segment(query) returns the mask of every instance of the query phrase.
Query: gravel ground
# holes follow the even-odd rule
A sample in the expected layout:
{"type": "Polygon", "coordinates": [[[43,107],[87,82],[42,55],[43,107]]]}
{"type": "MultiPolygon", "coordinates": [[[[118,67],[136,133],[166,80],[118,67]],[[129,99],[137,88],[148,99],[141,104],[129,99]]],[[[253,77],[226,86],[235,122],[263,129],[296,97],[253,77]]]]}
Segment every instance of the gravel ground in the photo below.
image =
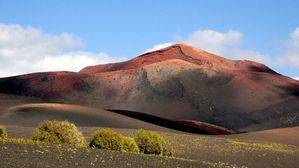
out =
{"type": "MultiPolygon", "coordinates": [[[[64,167],[128,167],[208,167],[222,167],[229,168],[236,167],[246,168],[244,167],[279,168],[291,167],[294,168],[299,165],[299,150],[298,146],[284,144],[247,140],[245,139],[227,138],[219,136],[208,136],[182,133],[164,132],[160,132],[174,148],[174,158],[159,157],[144,155],[138,155],[127,153],[101,150],[97,150],[85,148],[85,149],[70,150],[66,148],[58,148],[52,147],[42,148],[38,146],[5,143],[7,144],[0,144],[0,156],[3,162],[1,166],[12,167],[64,167]]],[[[30,137],[35,128],[31,127],[23,127],[7,126],[9,132],[11,137],[30,137]]],[[[79,127],[87,139],[89,140],[91,133],[100,128],[94,127],[79,127]]],[[[133,129],[113,129],[126,135],[133,136],[137,131],[133,129]]]]}
{"type": "Polygon", "coordinates": [[[1,168],[10,168],[14,167],[31,168],[60,167],[64,168],[69,167],[107,167],[111,168],[120,167],[167,167],[171,168],[176,167],[207,167],[207,164],[201,163],[197,161],[193,161],[184,159],[171,158],[156,156],[149,156],[138,154],[133,154],[120,152],[110,151],[95,149],[90,149],[86,148],[78,149],[63,147],[49,147],[34,145],[25,145],[9,143],[0,144],[0,148],[1,168]]]}

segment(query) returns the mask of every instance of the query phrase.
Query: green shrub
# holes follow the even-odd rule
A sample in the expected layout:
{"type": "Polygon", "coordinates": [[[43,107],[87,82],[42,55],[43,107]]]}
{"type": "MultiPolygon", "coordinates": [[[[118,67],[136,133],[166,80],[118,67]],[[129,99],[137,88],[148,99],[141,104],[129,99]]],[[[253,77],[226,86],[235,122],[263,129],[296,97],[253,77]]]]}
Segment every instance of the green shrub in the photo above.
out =
{"type": "Polygon", "coordinates": [[[7,138],[8,136],[7,132],[5,128],[6,127],[0,126],[0,138],[7,138]]]}
{"type": "Polygon", "coordinates": [[[141,152],[142,152],[146,154],[155,154],[157,155],[162,154],[163,151],[166,150],[166,142],[164,138],[156,132],[143,130],[139,130],[135,138],[135,140],[141,152]]]}
{"type": "Polygon", "coordinates": [[[36,130],[33,136],[33,140],[36,141],[40,141],[45,143],[61,145],[64,144],[75,146],[84,146],[85,144],[85,140],[82,134],[77,128],[74,124],[67,121],[54,121],[56,120],[51,121],[47,120],[42,123],[39,126],[36,130]]]}
{"type": "Polygon", "coordinates": [[[137,144],[134,139],[135,138],[127,137],[123,137],[123,150],[127,152],[138,153],[139,153],[139,149],[137,144]]]}
{"type": "Polygon", "coordinates": [[[114,150],[122,150],[124,142],[124,140],[123,135],[120,134],[112,130],[108,129],[98,129],[93,135],[93,137],[89,145],[90,147],[103,149],[114,150]]]}

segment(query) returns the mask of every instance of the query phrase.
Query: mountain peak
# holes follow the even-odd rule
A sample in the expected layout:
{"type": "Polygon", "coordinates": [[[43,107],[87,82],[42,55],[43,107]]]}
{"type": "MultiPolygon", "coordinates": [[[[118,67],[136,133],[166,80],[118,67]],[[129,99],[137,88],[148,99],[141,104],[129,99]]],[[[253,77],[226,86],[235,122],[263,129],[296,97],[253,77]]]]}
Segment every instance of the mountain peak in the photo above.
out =
{"type": "Polygon", "coordinates": [[[79,71],[80,73],[89,74],[94,74],[99,73],[116,71],[123,70],[127,70],[139,68],[152,64],[158,63],[169,60],[174,59],[178,59],[184,61],[203,67],[216,69],[221,70],[236,70],[254,72],[262,72],[276,74],[276,73],[268,67],[262,64],[256,62],[245,60],[231,60],[205,51],[185,44],[175,44],[168,47],[158,50],[145,53],[138,56],[130,60],[122,62],[115,63],[103,64],[92,66],[86,67],[79,71]]]}
{"type": "Polygon", "coordinates": [[[177,43],[175,44],[174,44],[164,48],[160,48],[162,49],[147,52],[140,55],[138,56],[148,55],[146,54],[156,53],[163,52],[167,50],[180,50],[182,52],[183,49],[192,50],[197,50],[199,52],[205,52],[205,51],[191,46],[183,43],[177,43]]]}
{"type": "Polygon", "coordinates": [[[104,72],[108,72],[122,70],[134,69],[136,68],[145,66],[150,64],[157,63],[168,60],[173,59],[178,59],[189,62],[194,64],[206,66],[217,66],[220,68],[232,68],[234,65],[234,61],[229,60],[221,57],[196,48],[190,46],[185,44],[175,44],[168,47],[158,50],[142,54],[130,60],[122,62],[109,64],[105,64],[93,66],[89,66],[81,70],[80,73],[86,73],[91,74],[104,72]]]}

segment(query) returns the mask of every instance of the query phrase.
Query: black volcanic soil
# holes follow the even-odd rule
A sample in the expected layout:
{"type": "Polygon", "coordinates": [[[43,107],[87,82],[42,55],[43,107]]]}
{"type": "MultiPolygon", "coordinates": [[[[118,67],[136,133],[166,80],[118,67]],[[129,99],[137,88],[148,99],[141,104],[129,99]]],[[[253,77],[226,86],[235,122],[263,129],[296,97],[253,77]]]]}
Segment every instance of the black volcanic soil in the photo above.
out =
{"type": "Polygon", "coordinates": [[[225,136],[221,136],[221,137],[230,138],[237,138],[241,139],[254,140],[271,142],[275,142],[287,144],[294,145],[299,147],[299,128],[298,126],[296,127],[281,128],[268,130],[254,132],[238,134],[225,136]]]}
{"type": "Polygon", "coordinates": [[[92,149],[84,148],[80,149],[76,149],[60,147],[42,147],[35,145],[24,145],[8,143],[4,144],[0,143],[0,148],[1,168],[9,168],[13,167],[32,168],[59,167],[63,168],[84,167],[105,167],[109,168],[126,167],[170,167],[168,168],[177,167],[207,167],[207,165],[199,162],[183,159],[169,158],[163,157],[149,156],[145,156],[127,153],[109,151],[92,149]]]}
{"type": "MultiPolygon", "coordinates": [[[[32,160],[40,159],[39,163],[44,162],[45,165],[56,166],[60,165],[68,167],[73,167],[76,161],[83,166],[89,166],[92,162],[96,162],[95,165],[106,165],[118,167],[122,167],[128,163],[138,167],[168,167],[169,165],[183,167],[243,167],[261,167],[266,168],[279,167],[277,168],[293,167],[299,163],[299,146],[295,146],[291,145],[248,140],[243,137],[239,138],[236,134],[234,138],[231,137],[209,136],[179,133],[164,132],[160,132],[171,145],[174,149],[174,157],[179,159],[172,159],[160,157],[155,157],[140,155],[136,155],[124,153],[98,150],[85,150],[87,149],[77,150],[74,154],[72,149],[64,148],[41,148],[38,146],[26,145],[4,144],[0,143],[0,156],[7,161],[4,165],[10,165],[14,163],[22,165],[26,164],[31,165],[37,162],[28,162],[32,160]],[[94,158],[98,154],[98,159],[94,158]]],[[[7,129],[13,137],[29,137],[34,130],[32,127],[19,127],[11,126],[7,129]]],[[[79,128],[87,139],[90,139],[90,134],[100,128],[94,127],[81,127],[79,128]]],[[[136,133],[136,129],[113,129],[126,135],[132,136],[136,133]]],[[[285,139],[290,138],[286,135],[285,139]]]]}

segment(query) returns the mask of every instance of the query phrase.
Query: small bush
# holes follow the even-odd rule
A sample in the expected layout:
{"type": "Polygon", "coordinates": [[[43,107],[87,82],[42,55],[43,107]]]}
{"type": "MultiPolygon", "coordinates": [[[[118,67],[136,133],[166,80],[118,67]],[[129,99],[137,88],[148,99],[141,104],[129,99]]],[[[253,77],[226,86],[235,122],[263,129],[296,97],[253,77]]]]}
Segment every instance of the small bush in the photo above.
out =
{"type": "Polygon", "coordinates": [[[67,121],[51,121],[47,120],[42,123],[39,126],[36,130],[33,136],[33,140],[36,141],[40,141],[45,143],[54,144],[60,145],[65,144],[76,146],[84,146],[85,144],[85,140],[82,134],[77,128],[74,124],[67,121]]]}
{"type": "Polygon", "coordinates": [[[139,153],[139,149],[138,146],[135,141],[134,138],[128,137],[123,137],[123,150],[127,152],[138,153],[139,153]]]}
{"type": "Polygon", "coordinates": [[[8,136],[7,132],[5,128],[6,127],[0,126],[0,138],[7,138],[8,136]]]}
{"type": "Polygon", "coordinates": [[[90,147],[103,149],[114,150],[122,150],[124,142],[124,140],[123,135],[120,134],[112,130],[108,129],[100,129],[94,133],[93,136],[93,137],[89,145],[90,147]]]}
{"type": "Polygon", "coordinates": [[[166,142],[164,138],[156,132],[143,130],[139,130],[135,138],[135,140],[141,152],[142,152],[146,154],[154,154],[158,155],[164,153],[162,152],[166,150],[166,142]]]}
{"type": "Polygon", "coordinates": [[[168,156],[169,157],[173,156],[174,150],[171,146],[167,145],[163,148],[162,155],[164,156],[168,156]]]}

